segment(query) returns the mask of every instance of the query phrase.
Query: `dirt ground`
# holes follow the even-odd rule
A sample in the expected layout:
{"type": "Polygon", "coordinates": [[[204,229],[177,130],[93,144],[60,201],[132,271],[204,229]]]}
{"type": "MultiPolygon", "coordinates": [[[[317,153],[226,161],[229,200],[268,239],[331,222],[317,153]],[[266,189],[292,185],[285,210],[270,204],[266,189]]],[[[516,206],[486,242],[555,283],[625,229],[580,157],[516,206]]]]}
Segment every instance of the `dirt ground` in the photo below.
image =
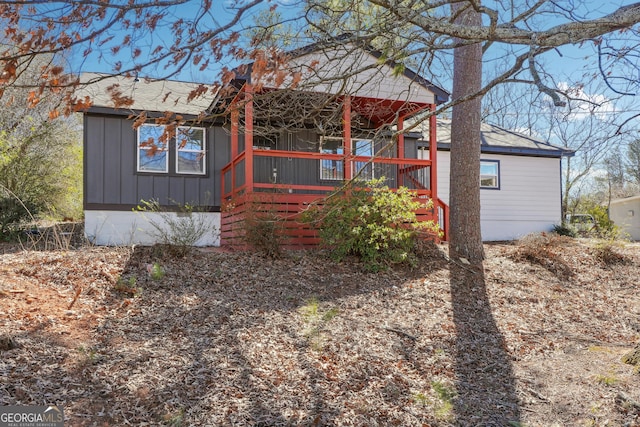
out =
{"type": "Polygon", "coordinates": [[[486,245],[484,272],[473,271],[464,263],[448,260],[446,245],[426,250],[419,266],[368,274],[356,261],[334,264],[321,252],[288,252],[284,258],[272,261],[251,253],[196,249],[185,258],[175,258],[164,248],[85,248],[69,251],[25,251],[0,246],[0,405],[61,404],[68,426],[333,426],[469,426],[640,426],[640,375],[637,368],[620,360],[640,339],[640,244],[613,246],[586,240],[568,240],[542,236],[519,243],[486,245]]]}

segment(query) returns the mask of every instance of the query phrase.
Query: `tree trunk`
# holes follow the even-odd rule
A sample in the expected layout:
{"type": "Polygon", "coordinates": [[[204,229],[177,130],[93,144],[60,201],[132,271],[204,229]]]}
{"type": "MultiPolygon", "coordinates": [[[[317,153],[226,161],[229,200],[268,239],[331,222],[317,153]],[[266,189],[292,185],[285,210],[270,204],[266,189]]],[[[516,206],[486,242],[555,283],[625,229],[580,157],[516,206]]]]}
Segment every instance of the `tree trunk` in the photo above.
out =
{"type": "MultiPolygon", "coordinates": [[[[478,96],[470,100],[454,106],[452,113],[451,138],[450,205],[450,252],[452,257],[463,258],[476,265],[480,264],[484,258],[480,222],[480,151],[481,97],[478,96]]],[[[482,88],[482,47],[480,43],[454,48],[453,101],[475,93],[482,88]]],[[[453,14],[460,13],[455,22],[468,26],[481,26],[481,16],[470,7],[467,2],[452,4],[453,14]],[[461,12],[457,10],[466,5],[466,10],[461,12]]]]}
{"type": "MultiPolygon", "coordinates": [[[[562,186],[561,207],[561,224],[565,224],[565,220],[569,212],[569,198],[571,187],[570,179],[571,165],[571,158],[566,156],[566,166],[563,172],[561,168],[561,174],[564,173],[564,185],[562,186]]],[[[562,159],[561,162],[562,165],[562,159]]]]}

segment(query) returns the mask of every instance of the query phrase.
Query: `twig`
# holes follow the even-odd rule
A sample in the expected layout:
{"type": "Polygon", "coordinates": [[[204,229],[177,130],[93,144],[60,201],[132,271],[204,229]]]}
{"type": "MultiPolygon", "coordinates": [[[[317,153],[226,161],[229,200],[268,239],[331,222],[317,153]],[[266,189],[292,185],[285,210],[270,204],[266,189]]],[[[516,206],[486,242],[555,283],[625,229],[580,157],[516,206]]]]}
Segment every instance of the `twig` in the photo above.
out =
{"type": "Polygon", "coordinates": [[[395,333],[410,339],[414,341],[418,338],[405,332],[400,330],[388,327],[383,327],[382,329],[395,333]]]}
{"type": "Polygon", "coordinates": [[[545,396],[538,392],[532,389],[533,388],[526,387],[525,390],[538,399],[542,401],[549,402],[549,399],[545,396]]]}
{"type": "Polygon", "coordinates": [[[71,310],[73,306],[77,300],[79,296],[82,291],[82,287],[78,287],[76,291],[75,295],[72,301],[68,307],[68,310],[71,310]]]}
{"type": "Polygon", "coordinates": [[[615,402],[624,407],[629,408],[633,408],[636,410],[640,410],[640,403],[639,403],[625,393],[621,391],[617,395],[615,399],[615,402]]]}

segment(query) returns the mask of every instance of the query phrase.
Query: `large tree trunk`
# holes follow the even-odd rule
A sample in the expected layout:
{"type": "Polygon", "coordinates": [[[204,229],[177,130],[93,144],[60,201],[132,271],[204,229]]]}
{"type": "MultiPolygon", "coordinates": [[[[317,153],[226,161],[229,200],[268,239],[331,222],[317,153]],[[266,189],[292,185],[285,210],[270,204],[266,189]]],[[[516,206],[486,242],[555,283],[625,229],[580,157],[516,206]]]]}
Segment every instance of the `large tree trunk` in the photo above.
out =
{"type": "MultiPolygon", "coordinates": [[[[479,184],[480,162],[480,149],[481,97],[479,96],[453,107],[451,131],[450,212],[450,252],[452,257],[464,258],[473,264],[480,264],[484,258],[480,224],[480,188],[479,184]]],[[[454,101],[477,92],[482,88],[482,47],[480,43],[454,48],[454,72],[452,97],[454,101]]],[[[468,3],[463,2],[452,5],[453,14],[460,13],[456,19],[456,23],[470,26],[481,26],[481,16],[470,7],[468,3]],[[463,12],[458,11],[462,7],[467,7],[463,12]]]]}

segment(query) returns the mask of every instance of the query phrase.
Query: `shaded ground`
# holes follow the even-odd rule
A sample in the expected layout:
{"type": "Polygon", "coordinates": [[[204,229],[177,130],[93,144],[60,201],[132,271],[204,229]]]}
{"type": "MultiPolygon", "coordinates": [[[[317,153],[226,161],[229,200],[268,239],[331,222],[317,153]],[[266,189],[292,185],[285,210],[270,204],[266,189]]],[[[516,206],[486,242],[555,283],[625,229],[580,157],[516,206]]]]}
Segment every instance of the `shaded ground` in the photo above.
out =
{"type": "Polygon", "coordinates": [[[640,375],[619,360],[640,338],[640,245],[604,249],[590,242],[545,239],[514,245],[488,245],[484,272],[472,272],[462,264],[447,262],[443,246],[430,253],[417,269],[365,274],[357,263],[332,264],[319,253],[289,253],[285,259],[271,261],[252,254],[197,251],[184,259],[175,259],[158,248],[87,248],[76,251],[21,251],[0,255],[0,405],[54,403],[64,406],[68,426],[159,425],[181,426],[254,425],[341,425],[374,426],[518,425],[535,426],[640,425],[640,375]],[[473,283],[471,292],[459,283],[473,283]]]}

